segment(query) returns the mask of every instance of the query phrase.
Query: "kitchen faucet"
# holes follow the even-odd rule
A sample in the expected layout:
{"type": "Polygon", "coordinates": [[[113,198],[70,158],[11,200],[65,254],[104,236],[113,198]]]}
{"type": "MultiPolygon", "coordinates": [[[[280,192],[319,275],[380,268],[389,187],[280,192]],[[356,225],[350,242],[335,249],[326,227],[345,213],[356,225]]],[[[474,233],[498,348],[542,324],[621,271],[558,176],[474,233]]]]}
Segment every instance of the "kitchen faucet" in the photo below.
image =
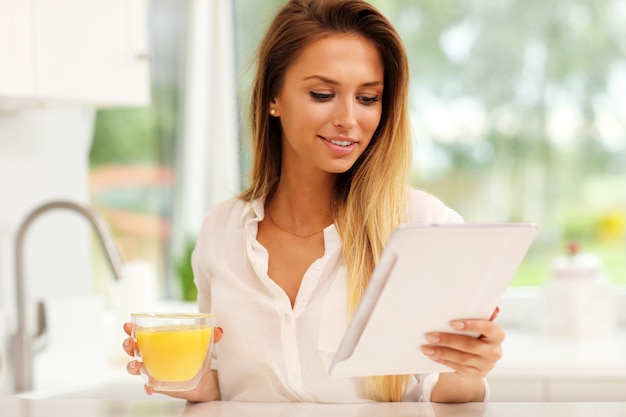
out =
{"type": "Polygon", "coordinates": [[[32,344],[46,334],[46,328],[45,311],[42,303],[38,304],[37,313],[38,319],[37,330],[33,338],[27,328],[26,297],[25,290],[23,256],[25,235],[30,225],[42,214],[55,209],[68,209],[79,214],[88,220],[94,229],[104,249],[105,254],[113,272],[114,278],[118,281],[122,280],[123,262],[107,224],[96,211],[88,207],[69,201],[53,201],[42,205],[33,210],[22,222],[17,232],[15,248],[16,285],[17,307],[17,318],[18,324],[15,345],[15,386],[16,392],[32,390],[33,386],[33,373],[32,366],[34,350],[32,344]]]}

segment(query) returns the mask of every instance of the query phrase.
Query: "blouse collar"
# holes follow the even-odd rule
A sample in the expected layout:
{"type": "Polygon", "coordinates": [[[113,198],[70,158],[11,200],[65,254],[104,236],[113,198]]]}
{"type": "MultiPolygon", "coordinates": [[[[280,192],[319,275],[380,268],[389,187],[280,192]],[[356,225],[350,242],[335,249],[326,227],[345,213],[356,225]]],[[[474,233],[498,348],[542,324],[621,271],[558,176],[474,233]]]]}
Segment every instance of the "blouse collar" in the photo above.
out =
{"type": "MultiPolygon", "coordinates": [[[[258,198],[245,205],[247,207],[243,210],[241,219],[243,224],[249,225],[253,223],[257,224],[265,218],[264,206],[265,198],[258,198]]],[[[323,230],[324,234],[324,242],[326,250],[333,249],[341,245],[341,241],[334,224],[331,224],[323,230]]]]}

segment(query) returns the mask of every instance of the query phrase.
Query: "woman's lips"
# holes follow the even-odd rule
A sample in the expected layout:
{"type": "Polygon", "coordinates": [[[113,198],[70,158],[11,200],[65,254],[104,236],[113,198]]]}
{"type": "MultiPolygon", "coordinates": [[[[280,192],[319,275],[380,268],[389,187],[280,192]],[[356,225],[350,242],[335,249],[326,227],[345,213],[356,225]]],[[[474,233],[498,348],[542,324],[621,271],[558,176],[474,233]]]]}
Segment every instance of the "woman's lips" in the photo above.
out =
{"type": "Polygon", "coordinates": [[[337,136],[331,137],[317,136],[322,139],[324,143],[333,153],[341,155],[345,155],[351,153],[355,149],[358,142],[354,139],[349,137],[345,137],[337,136]]]}

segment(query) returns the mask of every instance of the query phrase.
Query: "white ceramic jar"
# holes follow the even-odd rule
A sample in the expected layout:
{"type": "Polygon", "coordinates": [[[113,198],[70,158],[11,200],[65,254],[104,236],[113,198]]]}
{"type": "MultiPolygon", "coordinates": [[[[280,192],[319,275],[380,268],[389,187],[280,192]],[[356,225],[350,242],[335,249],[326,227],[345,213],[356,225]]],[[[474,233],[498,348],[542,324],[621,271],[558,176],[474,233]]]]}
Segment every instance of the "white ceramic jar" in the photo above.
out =
{"type": "Polygon", "coordinates": [[[551,275],[542,288],[542,304],[541,328],[544,335],[552,337],[571,338],[591,338],[608,337],[615,331],[616,323],[613,295],[610,286],[602,272],[602,263],[598,257],[589,253],[579,253],[577,245],[571,244],[567,255],[559,256],[551,264],[551,275]]]}

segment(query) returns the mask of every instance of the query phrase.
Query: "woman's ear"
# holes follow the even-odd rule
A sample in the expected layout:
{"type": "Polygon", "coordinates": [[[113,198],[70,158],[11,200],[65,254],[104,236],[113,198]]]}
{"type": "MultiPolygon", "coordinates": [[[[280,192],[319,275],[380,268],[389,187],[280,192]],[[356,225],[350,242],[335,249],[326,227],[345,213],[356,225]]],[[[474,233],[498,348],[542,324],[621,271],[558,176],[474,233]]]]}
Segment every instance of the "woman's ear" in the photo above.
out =
{"type": "Polygon", "coordinates": [[[280,116],[279,112],[277,108],[278,106],[275,98],[271,100],[269,106],[269,114],[274,117],[278,117],[280,116]]]}

